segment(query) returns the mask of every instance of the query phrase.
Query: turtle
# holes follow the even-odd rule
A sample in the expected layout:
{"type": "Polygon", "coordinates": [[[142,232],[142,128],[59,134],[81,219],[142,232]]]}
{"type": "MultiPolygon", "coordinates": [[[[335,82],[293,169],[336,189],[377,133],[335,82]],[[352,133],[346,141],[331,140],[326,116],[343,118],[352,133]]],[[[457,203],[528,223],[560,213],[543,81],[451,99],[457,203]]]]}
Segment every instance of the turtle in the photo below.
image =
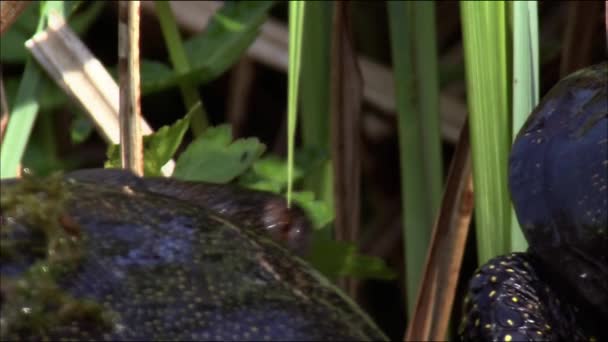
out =
{"type": "Polygon", "coordinates": [[[126,171],[101,169],[79,171],[45,178],[33,177],[17,180],[2,181],[0,277],[0,340],[207,340],[387,340],[386,336],[367,314],[333,284],[300,257],[305,252],[310,223],[301,209],[287,207],[279,195],[235,187],[157,178],[140,178],[126,171]]]}
{"type": "Polygon", "coordinates": [[[459,334],[462,340],[472,341],[485,340],[514,341],[557,340],[580,341],[608,340],[608,335],[602,324],[608,322],[608,69],[608,61],[577,71],[561,80],[550,90],[530,115],[514,140],[509,160],[509,186],[513,206],[529,246],[527,251],[496,257],[480,267],[469,282],[459,334]]]}

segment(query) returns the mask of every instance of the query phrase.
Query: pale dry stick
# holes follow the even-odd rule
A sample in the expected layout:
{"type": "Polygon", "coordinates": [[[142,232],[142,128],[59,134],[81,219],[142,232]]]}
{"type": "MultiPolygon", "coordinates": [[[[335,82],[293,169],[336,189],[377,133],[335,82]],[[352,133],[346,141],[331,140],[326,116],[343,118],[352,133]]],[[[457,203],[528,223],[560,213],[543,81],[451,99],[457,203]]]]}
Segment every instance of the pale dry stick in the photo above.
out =
{"type": "MultiPolygon", "coordinates": [[[[104,140],[111,144],[119,144],[120,140],[118,119],[119,93],[117,84],[100,62],[92,54],[79,38],[66,24],[62,16],[51,14],[48,21],[48,28],[44,31],[37,34],[26,42],[26,46],[38,62],[55,82],[60,87],[69,95],[78,102],[91,119],[104,140]]],[[[175,162],[171,160],[160,169],[163,175],[170,176],[174,170],[175,162]]],[[[146,135],[154,133],[145,120],[141,118],[142,133],[146,135]]]]}
{"type": "Polygon", "coordinates": [[[2,35],[15,21],[19,16],[31,3],[31,1],[22,1],[2,0],[0,7],[0,35],[2,35]]]}
{"type": "MultiPolygon", "coordinates": [[[[261,31],[257,38],[250,46],[247,53],[253,59],[282,72],[286,72],[288,63],[288,31],[286,26],[273,19],[267,19],[261,27],[261,31]]],[[[396,111],[395,102],[393,74],[392,70],[373,61],[363,56],[357,56],[363,80],[363,98],[374,107],[385,113],[393,115],[396,111]]],[[[180,27],[191,33],[197,33],[204,30],[213,13],[221,7],[221,1],[171,1],[170,5],[180,27]]],[[[441,132],[444,139],[452,143],[456,142],[467,112],[465,104],[455,96],[442,93],[440,99],[441,132]]],[[[142,1],[142,9],[154,14],[154,5],[152,1],[142,1]]]]}
{"type": "Polygon", "coordinates": [[[461,132],[458,144],[450,168],[440,210],[434,227],[414,311],[405,336],[405,341],[430,341],[445,340],[460,270],[473,209],[473,196],[470,145],[467,122],[465,122],[461,132]]]}
{"type": "Polygon", "coordinates": [[[129,170],[139,176],[143,176],[144,171],[143,164],[143,140],[139,124],[141,115],[140,96],[139,44],[140,2],[135,0],[126,2],[121,0],[118,5],[118,61],[119,83],[119,108],[121,160],[122,168],[129,170]]]}

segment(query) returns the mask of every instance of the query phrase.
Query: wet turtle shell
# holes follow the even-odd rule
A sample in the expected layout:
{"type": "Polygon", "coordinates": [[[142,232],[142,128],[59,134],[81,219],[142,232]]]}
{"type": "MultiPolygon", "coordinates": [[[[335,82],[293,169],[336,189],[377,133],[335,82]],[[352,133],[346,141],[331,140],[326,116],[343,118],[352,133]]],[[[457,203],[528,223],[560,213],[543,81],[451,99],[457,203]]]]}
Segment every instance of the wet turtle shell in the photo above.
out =
{"type": "Polygon", "coordinates": [[[145,191],[137,187],[124,187],[62,179],[54,181],[2,182],[2,243],[13,252],[0,255],[0,274],[3,279],[0,294],[0,340],[31,340],[67,338],[93,340],[387,340],[368,316],[327,280],[298,257],[257,230],[248,228],[212,210],[162,194],[145,191]],[[56,199],[57,194],[66,194],[65,201],[56,199]]]}
{"type": "Polygon", "coordinates": [[[561,292],[573,296],[578,304],[597,310],[608,320],[608,63],[603,63],[576,72],[562,80],[547,94],[532,113],[515,140],[510,157],[509,180],[513,204],[532,253],[538,256],[547,272],[561,292]]]}
{"type": "Polygon", "coordinates": [[[515,341],[520,340],[556,340],[595,341],[608,339],[602,325],[608,320],[608,63],[605,62],[577,72],[563,79],[546,95],[527,120],[514,142],[509,163],[509,183],[513,205],[529,246],[528,252],[496,257],[478,269],[469,285],[460,332],[462,339],[470,341],[485,340],[515,341]]]}

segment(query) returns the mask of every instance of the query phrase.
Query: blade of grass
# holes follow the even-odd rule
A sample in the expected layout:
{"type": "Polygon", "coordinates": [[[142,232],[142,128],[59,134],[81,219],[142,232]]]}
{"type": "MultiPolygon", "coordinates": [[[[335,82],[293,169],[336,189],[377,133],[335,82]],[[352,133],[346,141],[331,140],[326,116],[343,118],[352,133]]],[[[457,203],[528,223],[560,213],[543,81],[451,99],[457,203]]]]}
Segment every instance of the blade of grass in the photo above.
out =
{"type": "MultiPolygon", "coordinates": [[[[538,12],[537,1],[518,1],[509,3],[512,8],[513,30],[513,88],[512,139],[514,139],[530,113],[539,101],[539,73],[538,12]]],[[[526,251],[527,243],[517,220],[514,210],[512,208],[511,213],[511,251],[526,251]]]]}
{"type": "MultiPolygon", "coordinates": [[[[330,87],[330,52],[331,44],[330,37],[332,13],[332,2],[309,1],[303,4],[308,15],[304,17],[303,28],[302,48],[303,60],[307,61],[302,65],[300,113],[302,138],[302,143],[305,148],[328,151],[330,147],[329,137],[330,87]]],[[[333,207],[332,169],[330,160],[310,171],[305,180],[305,187],[315,193],[315,197],[333,207]]],[[[331,229],[323,229],[314,233],[326,234],[331,237],[331,229]]]]}
{"type": "Polygon", "coordinates": [[[441,196],[442,178],[442,169],[439,128],[439,109],[436,40],[435,35],[434,4],[429,2],[387,2],[388,9],[392,55],[394,66],[400,153],[402,206],[406,273],[407,303],[408,313],[412,314],[427,252],[432,227],[441,196]]]}
{"type": "Polygon", "coordinates": [[[288,82],[288,116],[287,127],[288,149],[287,153],[288,157],[287,178],[287,197],[288,205],[291,204],[294,157],[296,121],[297,117],[298,92],[300,72],[301,52],[302,43],[303,21],[305,14],[304,2],[297,1],[295,2],[289,2],[289,59],[288,82]]]}
{"type": "MultiPolygon", "coordinates": [[[[38,112],[39,107],[39,103],[37,99],[38,89],[42,75],[40,69],[31,57],[28,57],[25,65],[25,69],[19,86],[14,105],[6,130],[6,134],[0,147],[0,179],[16,177],[18,173],[19,164],[22,158],[38,112]]],[[[40,9],[41,14],[36,29],[36,33],[40,32],[44,29],[46,21],[46,2],[41,2],[40,9]]]]}
{"type": "Polygon", "coordinates": [[[508,153],[511,140],[509,116],[509,104],[507,64],[507,53],[506,6],[505,2],[484,1],[460,1],[461,11],[468,101],[470,110],[470,125],[472,145],[476,211],[475,212],[479,262],[482,263],[494,256],[508,252],[510,248],[510,232],[511,210],[507,186],[507,169],[508,153]]]}
{"type": "MultiPolygon", "coordinates": [[[[188,59],[169,3],[165,0],[155,0],[156,11],[164,38],[172,64],[178,74],[188,73],[190,70],[190,64],[188,59]]],[[[196,87],[194,83],[188,80],[183,79],[179,81],[179,86],[186,109],[187,108],[197,108],[191,119],[191,128],[194,135],[199,136],[208,125],[208,120],[204,105],[201,100],[196,87]],[[202,105],[194,107],[198,102],[202,105]]]]}

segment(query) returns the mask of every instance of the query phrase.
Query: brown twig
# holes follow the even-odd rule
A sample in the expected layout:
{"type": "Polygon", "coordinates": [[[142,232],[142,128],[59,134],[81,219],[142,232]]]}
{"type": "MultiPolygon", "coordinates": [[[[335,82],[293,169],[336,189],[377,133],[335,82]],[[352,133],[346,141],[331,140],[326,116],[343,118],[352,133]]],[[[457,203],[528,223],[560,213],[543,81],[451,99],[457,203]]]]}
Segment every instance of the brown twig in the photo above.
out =
{"type": "MultiPolygon", "coordinates": [[[[360,176],[361,172],[360,157],[360,116],[362,100],[362,81],[353,45],[348,14],[348,2],[337,1],[334,8],[331,69],[331,134],[334,176],[335,210],[336,215],[334,228],[337,240],[354,242],[358,240],[360,221],[360,176]]],[[[356,297],[356,282],[350,279],[342,283],[346,290],[352,297],[356,297]]]]}
{"type": "Polygon", "coordinates": [[[438,217],[434,227],[421,285],[419,289],[416,305],[405,336],[405,341],[430,341],[445,340],[460,270],[473,209],[473,197],[469,135],[468,130],[468,123],[463,126],[450,169],[438,217]]]}
{"type": "Polygon", "coordinates": [[[229,93],[227,103],[227,115],[233,131],[233,136],[237,138],[241,137],[243,128],[247,115],[247,110],[250,97],[255,76],[255,65],[253,60],[247,56],[243,56],[236,66],[231,76],[229,93]]]}
{"type": "Polygon", "coordinates": [[[8,124],[9,114],[9,109],[8,104],[6,98],[5,90],[3,80],[3,74],[0,66],[0,146],[3,140],[5,131],[8,124]]]}
{"type": "Polygon", "coordinates": [[[0,9],[0,36],[12,25],[23,11],[30,5],[31,1],[13,1],[3,0],[0,9]]]}
{"type": "Polygon", "coordinates": [[[143,142],[139,122],[141,116],[140,97],[139,45],[140,1],[120,1],[119,5],[119,50],[118,59],[120,94],[119,112],[121,145],[121,159],[123,168],[130,170],[139,176],[143,176],[143,142]]]}

